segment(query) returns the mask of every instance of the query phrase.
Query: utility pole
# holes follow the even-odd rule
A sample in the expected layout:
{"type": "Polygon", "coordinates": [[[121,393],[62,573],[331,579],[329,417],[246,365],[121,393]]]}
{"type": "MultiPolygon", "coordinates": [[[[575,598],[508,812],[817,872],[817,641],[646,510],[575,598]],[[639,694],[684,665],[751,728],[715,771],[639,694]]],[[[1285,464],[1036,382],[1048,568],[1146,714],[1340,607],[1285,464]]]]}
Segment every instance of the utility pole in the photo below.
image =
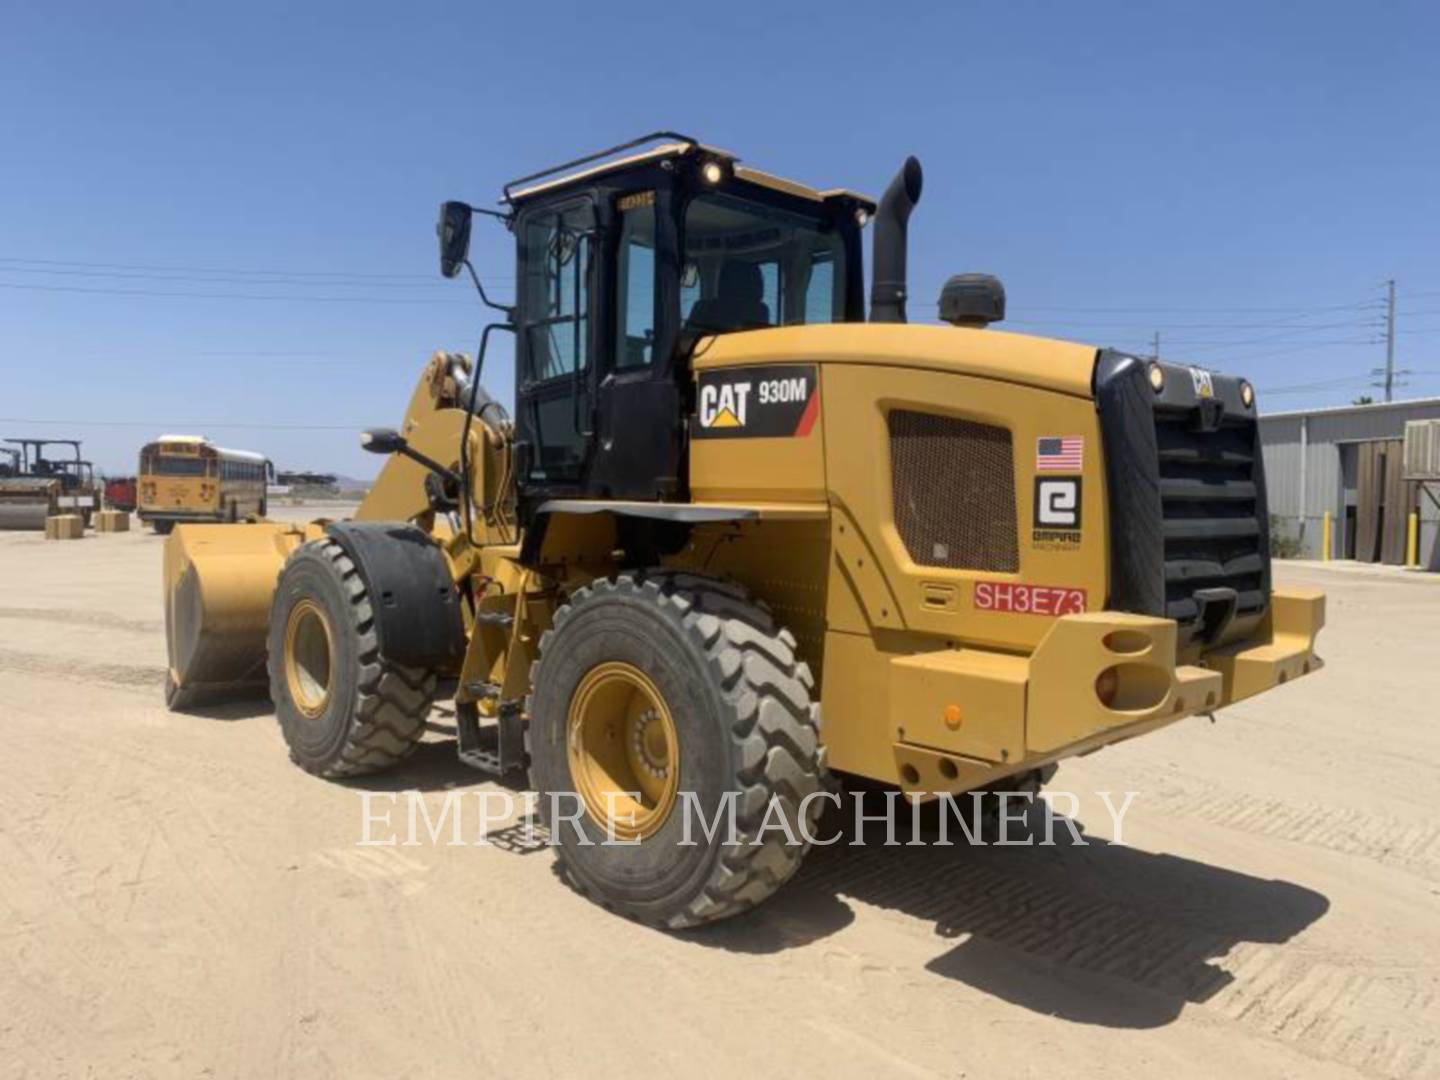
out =
{"type": "Polygon", "coordinates": [[[1393,400],[1394,370],[1395,321],[1395,279],[1389,279],[1387,283],[1388,298],[1387,303],[1386,358],[1384,381],[1385,402],[1389,403],[1393,400]]]}
{"type": "Polygon", "coordinates": [[[1160,333],[1157,329],[1153,336],[1153,359],[1158,362],[1160,359],[1160,344],[1161,338],[1160,333]]]}

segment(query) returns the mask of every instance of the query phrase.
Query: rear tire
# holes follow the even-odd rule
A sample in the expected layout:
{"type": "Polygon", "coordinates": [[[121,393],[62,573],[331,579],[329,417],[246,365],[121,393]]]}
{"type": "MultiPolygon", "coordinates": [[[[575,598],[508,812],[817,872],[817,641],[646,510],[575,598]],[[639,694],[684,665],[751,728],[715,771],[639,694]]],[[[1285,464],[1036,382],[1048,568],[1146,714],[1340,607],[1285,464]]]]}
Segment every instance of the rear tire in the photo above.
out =
{"type": "Polygon", "coordinates": [[[175,522],[167,520],[154,520],[151,523],[156,534],[164,536],[170,534],[173,530],[175,522]]]}
{"type": "MultiPolygon", "coordinates": [[[[796,872],[808,847],[800,818],[803,799],[825,790],[825,772],[811,672],[795,654],[796,640],[738,586],[689,574],[654,571],[597,581],[572,595],[541,640],[528,706],[531,775],[564,878],[581,893],[648,926],[690,928],[738,914],[767,899],[796,872]],[[650,819],[635,843],[607,846],[605,816],[592,809],[593,775],[585,755],[588,703],[609,692],[596,682],[617,672],[634,682],[644,700],[610,709],[621,723],[644,725],[619,735],[618,746],[634,745],[652,764],[652,777],[666,777],[674,801],[658,820],[650,819]],[[646,748],[657,709],[677,745],[664,763],[646,748]],[[726,844],[725,800],[734,800],[737,843],[726,844]],[[782,816],[798,843],[792,845],[778,823],[782,816]]],[[[621,750],[599,774],[616,778],[617,790],[632,790],[621,750]]],[[[804,827],[811,833],[825,802],[817,796],[806,805],[804,827]]],[[[602,723],[599,755],[617,741],[615,723],[602,723]]],[[[636,769],[632,780],[643,790],[652,780],[636,769]]]]}
{"type": "Polygon", "coordinates": [[[392,768],[411,754],[424,731],[425,721],[436,694],[436,674],[391,662],[381,653],[367,585],[352,560],[336,542],[326,539],[301,545],[285,564],[271,608],[267,660],[272,700],[293,760],[308,772],[331,779],[355,776],[392,768]]]}

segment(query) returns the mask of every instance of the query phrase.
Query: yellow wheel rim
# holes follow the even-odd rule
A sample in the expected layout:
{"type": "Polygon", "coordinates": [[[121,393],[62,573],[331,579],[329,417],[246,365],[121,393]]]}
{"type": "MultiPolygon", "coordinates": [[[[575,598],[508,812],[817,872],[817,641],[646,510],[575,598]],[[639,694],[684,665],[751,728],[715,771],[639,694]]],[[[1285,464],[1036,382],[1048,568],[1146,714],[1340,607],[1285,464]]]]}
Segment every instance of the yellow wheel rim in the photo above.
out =
{"type": "Polygon", "coordinates": [[[607,662],[592,669],[581,681],[572,698],[567,721],[567,754],[572,778],[591,820],[623,840],[640,840],[652,835],[667,820],[675,802],[679,784],[679,743],[674,721],[662,694],[649,677],[629,663],[607,662]]]}
{"type": "Polygon", "coordinates": [[[302,715],[310,719],[317,719],[325,710],[330,698],[331,680],[334,663],[334,645],[328,621],[322,609],[311,600],[305,599],[296,604],[290,613],[286,626],[284,664],[290,698],[302,715]]]}

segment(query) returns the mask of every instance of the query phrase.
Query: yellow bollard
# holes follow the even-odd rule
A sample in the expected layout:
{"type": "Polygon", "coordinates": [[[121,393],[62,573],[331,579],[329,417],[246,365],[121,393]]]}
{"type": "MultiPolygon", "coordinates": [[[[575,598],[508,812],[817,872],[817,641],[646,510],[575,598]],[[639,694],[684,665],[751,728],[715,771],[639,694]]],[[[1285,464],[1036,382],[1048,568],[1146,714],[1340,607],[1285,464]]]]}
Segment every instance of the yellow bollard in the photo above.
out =
{"type": "Polygon", "coordinates": [[[1412,511],[1408,517],[1407,528],[1406,567],[1419,568],[1418,542],[1419,538],[1419,517],[1417,511],[1412,511]]]}
{"type": "Polygon", "coordinates": [[[1324,511],[1323,522],[1322,547],[1322,559],[1327,562],[1332,560],[1332,511],[1324,511]]]}

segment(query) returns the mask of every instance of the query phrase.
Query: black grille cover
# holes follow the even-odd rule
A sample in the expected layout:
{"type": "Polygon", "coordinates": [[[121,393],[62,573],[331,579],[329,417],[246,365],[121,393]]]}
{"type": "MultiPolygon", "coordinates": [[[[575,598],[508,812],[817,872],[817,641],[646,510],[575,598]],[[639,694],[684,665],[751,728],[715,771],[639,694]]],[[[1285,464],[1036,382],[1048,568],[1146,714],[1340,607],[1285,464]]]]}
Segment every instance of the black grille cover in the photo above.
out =
{"type": "Polygon", "coordinates": [[[1208,643],[1238,636],[1251,630],[1266,610],[1271,590],[1267,503],[1255,410],[1241,401],[1239,379],[1164,363],[1164,390],[1157,394],[1149,384],[1146,361],[1106,350],[1097,361],[1095,388],[1105,448],[1111,520],[1111,608],[1177,620],[1185,642],[1196,637],[1208,643]]]}
{"type": "Polygon", "coordinates": [[[1011,433],[1005,428],[917,411],[893,410],[888,417],[892,475],[893,519],[910,556],[918,565],[1003,572],[1018,571],[1017,522],[1011,433]]]}

